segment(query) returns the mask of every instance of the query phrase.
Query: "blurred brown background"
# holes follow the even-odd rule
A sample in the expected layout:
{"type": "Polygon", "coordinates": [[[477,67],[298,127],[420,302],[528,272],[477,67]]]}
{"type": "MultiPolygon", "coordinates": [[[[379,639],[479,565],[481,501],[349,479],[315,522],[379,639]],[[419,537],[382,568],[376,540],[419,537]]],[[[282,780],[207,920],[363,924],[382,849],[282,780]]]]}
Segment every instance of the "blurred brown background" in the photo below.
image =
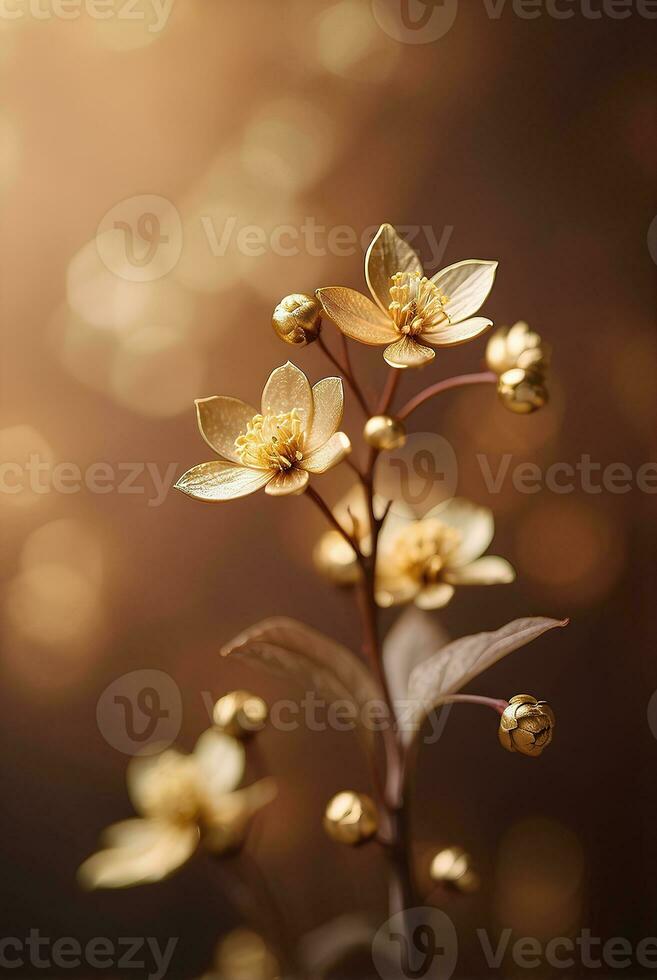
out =
{"type": "MultiPolygon", "coordinates": [[[[495,509],[495,550],[519,569],[516,585],[459,592],[442,618],[453,637],[532,614],[570,616],[573,624],[487,673],[476,691],[502,698],[527,690],[553,703],[560,725],[555,743],[538,764],[500,751],[492,718],[469,707],[453,712],[443,738],[423,753],[415,819],[420,851],[458,842],[474,854],[484,876],[481,893],[444,904],[460,930],[459,977],[487,975],[475,928],[548,938],[580,931],[636,940],[657,933],[655,744],[647,708],[657,682],[654,636],[655,496],[638,491],[519,494],[507,480],[502,493],[490,496],[474,454],[523,461],[625,463],[633,470],[655,458],[657,407],[654,281],[657,235],[647,233],[657,211],[654,47],[657,22],[640,15],[592,18],[579,3],[570,19],[520,17],[509,2],[497,19],[481,3],[462,0],[446,36],[423,44],[403,25],[394,37],[395,6],[361,0],[229,4],[221,0],[177,0],[160,31],[151,2],[137,3],[129,20],[117,0],[108,19],[37,17],[24,3],[21,17],[0,17],[6,100],[2,110],[3,280],[1,459],[21,464],[37,453],[47,491],[14,490],[18,470],[6,471],[0,502],[3,531],[2,763],[3,936],[135,936],[180,937],[169,977],[195,977],[210,965],[216,939],[240,919],[225,897],[223,871],[201,857],[163,885],[119,893],[82,894],[73,876],[105,825],[131,814],[123,776],[127,758],[97,722],[97,705],[106,686],[136,668],[165,670],[183,694],[179,742],[189,748],[208,722],[207,698],[244,684],[272,700],[291,688],[218,659],[218,647],[247,625],[272,613],[292,614],[355,646],[359,627],[349,596],[333,592],[313,573],[309,547],[323,526],[307,500],[257,497],[212,507],[156,490],[150,472],[169,485],[186,467],[210,457],[195,428],[193,397],[223,392],[255,401],[270,370],[289,356],[269,327],[270,311],[283,294],[337,282],[363,289],[362,248],[328,246],[328,230],[347,225],[359,239],[383,220],[420,229],[414,242],[431,270],[469,256],[500,259],[499,276],[486,310],[499,325],[525,319],[554,345],[553,404],[530,419],[505,414],[488,389],[447,394],[415,417],[418,429],[447,436],[459,453],[459,492],[495,509]],[[115,220],[131,221],[153,209],[169,242],[159,252],[157,223],[130,237],[143,265],[126,262],[122,236],[95,237],[115,220]],[[94,463],[107,463],[105,493],[74,486],[94,463]],[[237,245],[237,232],[250,224],[265,231],[263,255],[237,245]],[[56,463],[73,464],[64,493],[47,487],[56,463]],[[324,228],[311,248],[299,229],[310,221],[324,228]],[[284,224],[298,233],[283,232],[284,255],[269,236],[284,224]],[[431,235],[447,247],[435,256],[431,235]]],[[[259,745],[280,786],[279,798],[260,825],[255,851],[283,903],[298,936],[345,910],[363,909],[382,921],[386,886],[377,849],[340,850],[319,826],[325,802],[338,789],[368,785],[351,735],[269,732],[259,745]]],[[[485,341],[439,354],[424,382],[479,367],[485,341]]],[[[360,348],[353,358],[372,385],[383,383],[381,352],[360,348]]],[[[327,372],[319,349],[292,354],[314,380],[327,372]]],[[[343,471],[322,478],[322,490],[332,503],[350,483],[343,471]]],[[[356,436],[362,419],[350,404],[345,428],[356,436]]],[[[418,374],[402,380],[406,396],[419,388],[418,374]]],[[[48,975],[28,967],[13,976],[48,975]]]]}

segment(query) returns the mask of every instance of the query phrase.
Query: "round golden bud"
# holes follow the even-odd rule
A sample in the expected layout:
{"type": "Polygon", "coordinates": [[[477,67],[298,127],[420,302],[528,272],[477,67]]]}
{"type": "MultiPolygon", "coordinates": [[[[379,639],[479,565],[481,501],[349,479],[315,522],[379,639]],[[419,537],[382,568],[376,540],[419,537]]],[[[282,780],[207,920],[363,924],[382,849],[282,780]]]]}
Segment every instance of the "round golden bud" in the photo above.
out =
{"type": "Polygon", "coordinates": [[[539,756],[552,740],[556,717],[547,702],[537,700],[532,696],[524,694],[512,697],[500,720],[499,737],[501,745],[509,751],[531,756],[539,756]]]}
{"type": "Polygon", "coordinates": [[[434,881],[464,893],[474,892],[479,888],[480,882],[479,876],[472,866],[472,857],[460,847],[449,847],[437,853],[433,859],[430,870],[430,877],[434,881]]]}
{"type": "Polygon", "coordinates": [[[238,690],[225,695],[216,702],[213,711],[213,723],[226,734],[239,739],[245,738],[264,728],[268,715],[268,710],[264,701],[259,697],[243,690],[238,690]]]}
{"type": "Polygon", "coordinates": [[[364,428],[364,438],[369,445],[378,450],[391,450],[402,447],[406,441],[406,431],[402,421],[386,415],[378,415],[370,418],[364,428]]]}
{"type": "Polygon", "coordinates": [[[304,346],[315,341],[319,335],[321,326],[322,309],[320,303],[315,297],[300,293],[286,296],[276,307],[272,316],[272,325],[278,337],[286,343],[298,346],[304,346]]]}
{"type": "Polygon", "coordinates": [[[548,393],[540,373],[520,368],[513,368],[503,373],[499,379],[497,388],[499,396],[505,406],[511,411],[517,414],[528,414],[542,408],[548,401],[548,393]]]}
{"type": "Polygon", "coordinates": [[[317,542],[313,550],[313,559],[316,569],[336,586],[352,586],[361,578],[356,553],[337,530],[330,530],[323,533],[317,542]]]}
{"type": "Polygon", "coordinates": [[[337,842],[353,846],[360,845],[373,837],[376,833],[378,824],[376,807],[371,798],[366,795],[348,791],[344,791],[333,797],[327,805],[323,822],[324,827],[329,836],[337,842]]]}

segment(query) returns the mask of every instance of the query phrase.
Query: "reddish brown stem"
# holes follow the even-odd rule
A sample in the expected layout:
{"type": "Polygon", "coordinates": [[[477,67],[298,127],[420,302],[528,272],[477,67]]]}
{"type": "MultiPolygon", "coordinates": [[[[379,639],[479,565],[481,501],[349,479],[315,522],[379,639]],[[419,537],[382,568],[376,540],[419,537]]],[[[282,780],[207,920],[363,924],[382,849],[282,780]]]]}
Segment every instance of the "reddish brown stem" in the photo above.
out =
{"type": "Polygon", "coordinates": [[[327,345],[320,334],[317,340],[318,345],[325,355],[337,369],[344,378],[351,389],[366,417],[369,418],[371,413],[369,407],[352,371],[348,359],[345,364],[337,358],[327,345]]]}
{"type": "Polygon", "coordinates": [[[408,401],[397,413],[397,418],[401,420],[408,418],[410,414],[427,401],[444,391],[454,388],[470,385],[486,383],[497,383],[497,375],[492,372],[484,372],[459,376],[438,382],[420,392],[408,401]]]}

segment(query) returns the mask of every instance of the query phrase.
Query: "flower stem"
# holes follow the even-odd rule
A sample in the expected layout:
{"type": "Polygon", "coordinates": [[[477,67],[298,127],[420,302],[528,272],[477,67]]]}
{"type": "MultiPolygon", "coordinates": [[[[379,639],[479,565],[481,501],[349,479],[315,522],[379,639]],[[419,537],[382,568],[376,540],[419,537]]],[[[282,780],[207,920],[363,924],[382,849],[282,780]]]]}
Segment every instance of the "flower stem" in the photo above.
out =
{"type": "Polygon", "coordinates": [[[483,696],[455,694],[441,699],[441,704],[454,703],[465,703],[476,704],[490,707],[501,715],[508,706],[508,702],[500,699],[494,699],[483,696]]]}
{"type": "Polygon", "coordinates": [[[345,349],[345,362],[340,361],[328,347],[320,334],[317,340],[318,345],[325,355],[338,370],[350,387],[360,406],[366,417],[369,418],[371,413],[364,396],[356,380],[350,365],[348,353],[345,349]]]}
{"type": "Polygon", "coordinates": [[[306,488],[305,493],[315,504],[333,527],[354,550],[360,564],[363,558],[358,542],[344,529],[322,497],[314,489],[310,483],[306,488]]]}
{"type": "Polygon", "coordinates": [[[453,388],[476,384],[497,383],[499,377],[493,372],[484,372],[476,374],[469,374],[446,379],[428,387],[409,400],[396,415],[399,420],[403,420],[423,404],[440,393],[453,388]]]}

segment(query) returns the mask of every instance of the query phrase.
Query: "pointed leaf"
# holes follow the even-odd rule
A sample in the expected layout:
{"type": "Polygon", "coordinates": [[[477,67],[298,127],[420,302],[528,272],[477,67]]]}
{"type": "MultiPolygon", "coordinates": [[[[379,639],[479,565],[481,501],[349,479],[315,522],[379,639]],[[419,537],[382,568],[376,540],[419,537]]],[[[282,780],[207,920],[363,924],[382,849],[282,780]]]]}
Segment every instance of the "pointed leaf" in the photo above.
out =
{"type": "MultiPolygon", "coordinates": [[[[310,690],[332,702],[337,699],[351,701],[356,707],[359,721],[366,706],[372,701],[381,702],[381,693],[364,664],[348,649],[320,632],[292,619],[277,617],[266,620],[247,630],[221,650],[222,656],[236,656],[247,662],[261,666],[278,676],[289,677],[306,690],[310,690]]],[[[365,735],[369,746],[372,733],[359,724],[356,730],[365,735]]]]}
{"type": "Polygon", "coordinates": [[[513,621],[495,632],[486,632],[462,638],[447,645],[438,654],[416,667],[411,674],[409,681],[408,697],[416,702],[415,713],[415,725],[418,730],[424,717],[447,697],[457,692],[477,676],[510,653],[535,639],[543,633],[555,627],[567,625],[568,620],[558,620],[542,617],[530,617],[513,621]]]}

